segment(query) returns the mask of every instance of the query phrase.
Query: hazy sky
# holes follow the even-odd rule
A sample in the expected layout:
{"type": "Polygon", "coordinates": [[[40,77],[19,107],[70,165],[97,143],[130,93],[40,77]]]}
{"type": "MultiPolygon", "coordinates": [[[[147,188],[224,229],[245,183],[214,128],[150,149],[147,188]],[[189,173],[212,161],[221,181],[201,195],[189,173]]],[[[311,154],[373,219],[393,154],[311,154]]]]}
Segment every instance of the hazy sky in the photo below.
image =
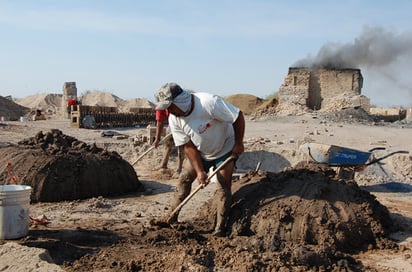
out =
{"type": "Polygon", "coordinates": [[[270,1],[266,0],[177,0],[173,1],[105,0],[26,0],[0,0],[0,96],[11,95],[18,98],[40,93],[61,93],[64,81],[76,81],[78,95],[88,90],[109,91],[123,99],[146,98],[153,101],[153,93],[164,83],[173,81],[188,89],[215,93],[224,96],[239,93],[248,93],[264,98],[278,91],[290,66],[303,63],[319,63],[319,58],[340,56],[344,61],[361,69],[364,79],[362,93],[371,98],[371,104],[383,106],[403,105],[412,107],[412,26],[410,18],[412,11],[412,1],[406,0],[389,1],[379,0],[270,1]]]}

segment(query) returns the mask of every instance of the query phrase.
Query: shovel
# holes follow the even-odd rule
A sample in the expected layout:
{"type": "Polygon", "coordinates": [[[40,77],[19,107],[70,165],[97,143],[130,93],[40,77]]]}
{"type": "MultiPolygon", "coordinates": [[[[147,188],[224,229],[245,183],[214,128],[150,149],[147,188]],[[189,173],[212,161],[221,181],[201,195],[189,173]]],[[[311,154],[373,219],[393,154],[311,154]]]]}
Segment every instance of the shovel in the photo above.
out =
{"type": "MultiPolygon", "coordinates": [[[[155,148],[157,147],[153,146],[151,147],[138,157],[131,165],[133,166],[139,161],[146,155],[151,152],[154,148],[155,148]]],[[[167,139],[171,137],[173,135],[170,133],[168,134],[167,134],[164,138],[159,141],[159,145],[164,143],[167,139]]]]}
{"type": "MultiPolygon", "coordinates": [[[[201,184],[187,196],[172,212],[167,219],[166,223],[170,225],[170,223],[172,219],[182,208],[198,191],[204,187],[204,186],[205,185],[201,184]]],[[[234,159],[237,158],[233,155],[229,157],[218,167],[208,176],[207,181],[210,181],[213,176],[219,171],[228,163],[234,159]]]]}

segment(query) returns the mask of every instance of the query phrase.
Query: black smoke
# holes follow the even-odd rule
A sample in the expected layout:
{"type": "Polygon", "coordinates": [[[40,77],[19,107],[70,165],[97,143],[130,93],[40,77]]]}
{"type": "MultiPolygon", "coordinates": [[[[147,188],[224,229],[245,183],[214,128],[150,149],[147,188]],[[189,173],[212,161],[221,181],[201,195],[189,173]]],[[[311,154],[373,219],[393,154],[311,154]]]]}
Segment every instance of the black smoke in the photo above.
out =
{"type": "MultiPolygon", "coordinates": [[[[364,76],[364,89],[376,97],[378,102],[382,101],[387,106],[398,105],[402,105],[412,106],[412,83],[411,79],[412,73],[412,32],[397,33],[380,27],[365,27],[360,35],[351,42],[346,44],[330,42],[321,47],[316,56],[309,56],[294,63],[292,67],[305,67],[317,69],[321,68],[330,69],[337,69],[354,68],[361,69],[364,76]],[[392,102],[383,97],[385,93],[393,95],[392,102]],[[373,89],[365,89],[369,84],[373,89]]],[[[373,102],[374,97],[370,97],[373,102]]]]}

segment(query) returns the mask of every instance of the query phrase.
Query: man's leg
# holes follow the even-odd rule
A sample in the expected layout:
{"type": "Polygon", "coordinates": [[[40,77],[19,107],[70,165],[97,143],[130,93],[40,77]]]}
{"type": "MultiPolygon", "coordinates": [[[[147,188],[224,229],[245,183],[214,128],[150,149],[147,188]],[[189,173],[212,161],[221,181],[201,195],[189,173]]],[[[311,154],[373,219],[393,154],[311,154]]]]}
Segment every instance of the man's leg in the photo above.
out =
{"type": "MultiPolygon", "coordinates": [[[[196,179],[196,173],[188,160],[183,170],[179,177],[177,186],[177,190],[174,196],[174,197],[171,208],[171,212],[173,212],[186,197],[190,194],[193,181],[196,179]]],[[[174,217],[170,219],[170,223],[177,222],[178,218],[178,212],[174,217]]]]}
{"type": "Polygon", "coordinates": [[[219,185],[216,193],[217,195],[217,205],[216,224],[215,229],[213,235],[218,237],[225,236],[226,234],[227,223],[230,210],[232,202],[232,195],[231,191],[232,177],[233,172],[235,163],[232,161],[227,164],[217,175],[218,183],[219,185]]]}
{"type": "Polygon", "coordinates": [[[185,153],[184,155],[184,145],[182,145],[177,147],[178,149],[178,164],[177,173],[180,174],[182,170],[185,153]]]}
{"type": "Polygon", "coordinates": [[[161,168],[163,169],[167,169],[167,166],[168,162],[173,146],[173,138],[171,137],[165,141],[164,146],[165,144],[164,148],[163,159],[162,157],[161,168]]]}

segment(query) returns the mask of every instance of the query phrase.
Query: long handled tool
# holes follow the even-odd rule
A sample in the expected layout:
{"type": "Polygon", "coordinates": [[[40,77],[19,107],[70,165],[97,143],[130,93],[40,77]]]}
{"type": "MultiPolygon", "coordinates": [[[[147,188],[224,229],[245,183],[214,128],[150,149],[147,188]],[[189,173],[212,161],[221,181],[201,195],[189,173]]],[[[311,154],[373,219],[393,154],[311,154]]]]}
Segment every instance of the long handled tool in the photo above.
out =
{"type": "MultiPolygon", "coordinates": [[[[138,157],[132,164],[133,167],[138,161],[139,161],[146,155],[151,152],[154,148],[155,148],[157,147],[153,146],[151,147],[138,157]]],[[[173,135],[170,133],[168,134],[167,134],[164,138],[159,141],[159,145],[164,143],[167,139],[168,139],[173,135]]]]}
{"type": "MultiPolygon", "coordinates": [[[[187,196],[172,212],[169,216],[166,222],[168,223],[169,225],[172,220],[172,219],[182,208],[198,191],[204,187],[204,186],[205,185],[201,184],[187,196]]],[[[213,176],[219,171],[228,163],[237,157],[233,156],[230,156],[218,167],[208,176],[207,181],[210,181],[213,176]]]]}

